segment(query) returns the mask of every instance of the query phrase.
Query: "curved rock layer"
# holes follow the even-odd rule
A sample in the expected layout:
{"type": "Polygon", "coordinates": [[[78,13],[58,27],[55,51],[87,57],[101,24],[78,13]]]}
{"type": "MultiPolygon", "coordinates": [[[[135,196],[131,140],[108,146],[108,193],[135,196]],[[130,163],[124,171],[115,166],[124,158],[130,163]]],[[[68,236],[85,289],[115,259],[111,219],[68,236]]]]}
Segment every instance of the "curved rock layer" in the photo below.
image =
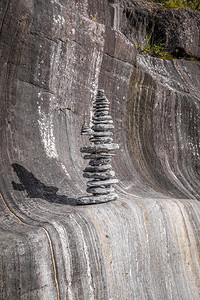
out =
{"type": "MultiPolygon", "coordinates": [[[[200,65],[199,61],[174,60],[168,61],[137,55],[135,44],[119,31],[123,24],[124,5],[135,6],[146,15],[144,5],[134,1],[118,1],[16,0],[3,0],[0,4],[0,86],[1,90],[0,121],[1,158],[0,163],[0,213],[1,217],[0,228],[0,299],[68,299],[72,300],[173,299],[199,299],[200,282],[199,235],[200,221],[199,166],[200,98],[199,81],[200,65]],[[115,128],[115,142],[121,146],[112,161],[119,182],[117,188],[119,200],[100,205],[76,206],[76,199],[85,194],[87,180],[83,178],[82,171],[86,165],[79,148],[87,144],[88,138],[80,135],[82,123],[92,121],[92,106],[98,87],[104,89],[107,97],[111,103],[111,113],[115,128]]],[[[142,23],[137,32],[145,27],[142,17],[137,20],[142,23]]]]}

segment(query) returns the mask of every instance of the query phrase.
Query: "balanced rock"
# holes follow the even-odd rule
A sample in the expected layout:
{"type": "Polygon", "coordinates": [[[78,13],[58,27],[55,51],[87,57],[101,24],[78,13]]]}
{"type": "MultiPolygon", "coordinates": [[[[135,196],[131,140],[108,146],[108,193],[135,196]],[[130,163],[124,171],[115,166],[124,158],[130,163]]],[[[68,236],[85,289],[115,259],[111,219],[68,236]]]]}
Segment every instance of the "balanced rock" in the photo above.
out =
{"type": "Polygon", "coordinates": [[[118,183],[118,179],[108,179],[106,180],[98,180],[88,181],[87,186],[90,187],[97,187],[112,186],[110,185],[114,184],[118,183]]]}
{"type": "Polygon", "coordinates": [[[89,160],[93,159],[92,160],[96,159],[97,160],[103,158],[101,159],[106,158],[111,158],[116,155],[114,154],[116,153],[96,153],[94,154],[86,155],[85,154],[84,159],[91,159],[89,160]]]}
{"type": "Polygon", "coordinates": [[[88,178],[101,179],[105,180],[103,179],[110,179],[110,178],[115,176],[115,172],[110,170],[106,170],[108,171],[100,172],[84,172],[83,177],[88,178]]]}
{"type": "Polygon", "coordinates": [[[81,197],[77,199],[77,204],[81,205],[92,204],[97,204],[113,201],[118,199],[118,195],[115,193],[109,193],[111,194],[99,195],[89,196],[81,197]]]}
{"type": "Polygon", "coordinates": [[[109,130],[114,129],[114,126],[109,124],[100,124],[92,126],[92,129],[95,131],[105,131],[109,130]]]}
{"type": "Polygon", "coordinates": [[[90,146],[83,147],[79,150],[82,152],[89,153],[101,152],[104,151],[106,152],[120,148],[118,144],[110,143],[112,144],[99,144],[95,145],[97,144],[90,146]]]}
{"type": "Polygon", "coordinates": [[[90,159],[89,166],[84,169],[83,177],[94,179],[87,182],[87,192],[93,194],[93,196],[88,196],[80,197],[77,201],[78,204],[85,204],[102,203],[115,200],[117,199],[117,195],[114,188],[112,188],[112,184],[119,182],[114,178],[115,174],[110,163],[113,155],[112,151],[119,148],[118,144],[113,143],[113,139],[110,137],[114,134],[110,131],[114,128],[112,118],[109,114],[109,106],[110,102],[108,100],[105,96],[103,90],[98,90],[97,98],[93,106],[94,110],[94,115],[92,118],[93,125],[91,129],[93,131],[90,139],[91,145],[89,146],[83,147],[79,150],[84,153],[89,153],[89,155],[85,155],[83,159],[90,159]]]}
{"type": "Polygon", "coordinates": [[[106,164],[109,164],[111,162],[111,158],[107,158],[109,159],[91,159],[89,163],[91,166],[108,165],[106,164]]]}
{"type": "Polygon", "coordinates": [[[90,187],[92,188],[87,188],[87,192],[90,193],[94,194],[92,195],[99,194],[108,194],[115,191],[116,190],[112,187],[96,187],[98,188],[90,187]]]}

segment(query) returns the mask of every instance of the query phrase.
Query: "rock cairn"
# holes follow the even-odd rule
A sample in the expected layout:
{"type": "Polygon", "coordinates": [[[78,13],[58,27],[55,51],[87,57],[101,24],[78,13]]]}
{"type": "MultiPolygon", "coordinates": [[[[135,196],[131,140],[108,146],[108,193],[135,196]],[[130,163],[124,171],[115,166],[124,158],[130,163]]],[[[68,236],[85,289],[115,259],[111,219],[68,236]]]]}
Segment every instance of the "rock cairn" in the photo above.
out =
{"type": "Polygon", "coordinates": [[[82,126],[81,131],[81,135],[91,135],[91,131],[92,132],[90,128],[85,121],[84,124],[82,126]]]}
{"type": "Polygon", "coordinates": [[[111,130],[114,129],[112,118],[109,114],[109,105],[110,103],[106,97],[105,98],[104,90],[98,90],[96,100],[93,106],[94,110],[92,132],[90,140],[91,144],[90,146],[82,147],[80,152],[87,153],[84,157],[84,159],[89,159],[89,166],[85,168],[83,176],[86,178],[92,179],[87,182],[87,192],[93,194],[90,196],[85,196],[78,198],[77,203],[79,204],[83,204],[102,203],[111,201],[116,200],[119,196],[115,193],[115,189],[111,186],[119,181],[114,178],[115,173],[112,169],[111,160],[114,155],[113,150],[118,149],[120,145],[113,143],[112,134],[111,130]]]}

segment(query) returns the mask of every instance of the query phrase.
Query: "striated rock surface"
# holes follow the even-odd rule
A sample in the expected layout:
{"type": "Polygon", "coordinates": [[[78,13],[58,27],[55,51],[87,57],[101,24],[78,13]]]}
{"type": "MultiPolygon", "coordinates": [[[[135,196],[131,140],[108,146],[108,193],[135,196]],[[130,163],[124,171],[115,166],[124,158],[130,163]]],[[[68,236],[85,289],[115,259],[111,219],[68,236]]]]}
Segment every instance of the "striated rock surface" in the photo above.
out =
{"type": "MultiPolygon", "coordinates": [[[[200,12],[180,10],[158,10],[156,5],[133,1],[114,1],[20,0],[2,0],[0,4],[0,148],[1,157],[0,164],[0,299],[6,300],[27,299],[113,300],[132,299],[200,299],[200,261],[199,257],[200,199],[200,135],[200,62],[181,59],[168,61],[137,54],[134,42],[141,41],[152,28],[151,21],[155,12],[168,40],[175,35],[177,40],[172,49],[182,48],[190,56],[199,57],[199,40],[198,25],[200,12]],[[118,201],[88,206],[76,206],[78,197],[84,195],[86,180],[81,176],[86,164],[79,150],[86,142],[88,137],[80,134],[82,124],[88,119],[92,123],[92,105],[98,87],[103,87],[110,103],[114,127],[115,141],[121,146],[113,160],[113,168],[120,181],[117,190],[119,197],[118,201]],[[178,33],[170,31],[163,14],[174,22],[177,16],[181,16],[178,33]],[[191,22],[183,22],[184,17],[191,22]]],[[[94,181],[90,181],[89,189],[102,189],[94,181]]],[[[105,116],[99,108],[98,118],[105,116]]],[[[105,152],[103,160],[109,158],[105,152]]],[[[109,179],[112,184],[116,179],[109,179]]],[[[90,157],[94,154],[85,154],[90,157]]]]}

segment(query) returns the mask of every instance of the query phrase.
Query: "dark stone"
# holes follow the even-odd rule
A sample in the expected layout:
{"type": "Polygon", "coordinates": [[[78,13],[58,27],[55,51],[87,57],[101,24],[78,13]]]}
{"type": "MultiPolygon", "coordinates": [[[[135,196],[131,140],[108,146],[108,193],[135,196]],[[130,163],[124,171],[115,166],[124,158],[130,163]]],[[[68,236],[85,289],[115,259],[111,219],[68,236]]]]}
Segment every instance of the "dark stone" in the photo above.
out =
{"type": "Polygon", "coordinates": [[[106,180],[98,180],[88,181],[87,184],[88,187],[102,187],[109,186],[109,187],[113,184],[115,184],[119,182],[118,179],[110,179],[106,180]]]}
{"type": "Polygon", "coordinates": [[[92,129],[95,131],[106,131],[114,129],[114,126],[113,125],[105,124],[100,124],[92,126],[92,129]]]}
{"type": "Polygon", "coordinates": [[[107,170],[112,168],[113,167],[109,164],[107,165],[101,166],[97,166],[91,167],[93,166],[89,167],[89,166],[84,169],[84,172],[98,172],[107,170]]]}
{"type": "MultiPolygon", "coordinates": [[[[100,170],[101,172],[88,172],[84,171],[83,177],[88,178],[101,179],[105,180],[106,179],[110,179],[110,178],[115,176],[115,172],[110,170],[104,171],[102,170],[104,169],[100,170]]],[[[98,168],[100,169],[100,167],[98,168]]]]}
{"type": "Polygon", "coordinates": [[[94,115],[95,116],[97,117],[104,116],[108,115],[108,111],[102,110],[103,109],[96,111],[94,115]]]}
{"type": "Polygon", "coordinates": [[[100,188],[87,188],[87,192],[89,193],[96,194],[103,194],[101,195],[105,194],[108,194],[113,192],[116,190],[113,188],[108,188],[104,187],[102,188],[98,187],[100,188]]]}
{"type": "Polygon", "coordinates": [[[91,118],[95,121],[101,121],[108,120],[112,120],[112,117],[110,116],[106,116],[108,115],[104,116],[96,117],[91,118]]]}
{"type": "Polygon", "coordinates": [[[113,124],[113,121],[111,120],[100,121],[100,120],[97,121],[93,120],[93,124],[113,124]]]}
{"type": "Polygon", "coordinates": [[[118,195],[115,193],[109,193],[111,194],[103,195],[93,196],[89,196],[81,197],[77,199],[77,204],[81,205],[88,204],[97,204],[104,203],[116,200],[118,199],[118,195]]]}
{"type": "Polygon", "coordinates": [[[104,131],[102,132],[98,131],[100,132],[93,132],[93,137],[104,137],[113,136],[113,132],[104,131]]]}
{"type": "Polygon", "coordinates": [[[111,162],[111,158],[107,158],[109,159],[90,159],[89,165],[90,164],[92,166],[106,165],[110,163],[111,162]]]}
{"type": "Polygon", "coordinates": [[[97,143],[112,143],[113,141],[113,139],[108,137],[92,137],[94,138],[90,138],[90,142],[97,143]]]}
{"type": "Polygon", "coordinates": [[[100,152],[102,153],[98,153],[87,155],[84,156],[84,159],[101,159],[110,157],[111,159],[114,155],[115,157],[115,153],[104,153],[100,152]]]}
{"type": "Polygon", "coordinates": [[[108,152],[119,148],[118,144],[111,143],[113,144],[101,144],[95,145],[84,147],[83,147],[79,150],[84,153],[93,153],[97,152],[101,153],[103,151],[108,152]]]}

